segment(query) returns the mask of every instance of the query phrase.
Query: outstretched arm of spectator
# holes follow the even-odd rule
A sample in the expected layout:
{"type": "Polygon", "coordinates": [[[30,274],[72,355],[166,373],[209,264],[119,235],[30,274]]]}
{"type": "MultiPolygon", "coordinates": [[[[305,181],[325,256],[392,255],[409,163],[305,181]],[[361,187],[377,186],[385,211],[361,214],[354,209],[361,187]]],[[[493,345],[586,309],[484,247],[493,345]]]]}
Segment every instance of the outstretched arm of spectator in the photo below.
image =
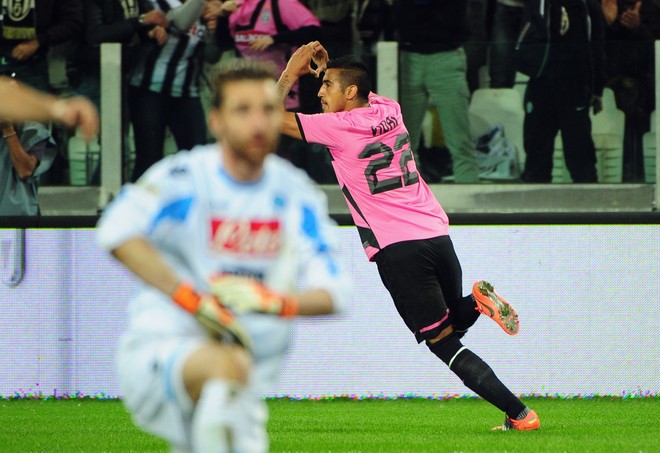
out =
{"type": "Polygon", "coordinates": [[[32,120],[42,122],[54,121],[69,127],[79,127],[85,138],[89,139],[98,133],[99,125],[98,113],[91,101],[82,97],[76,97],[65,99],[61,99],[46,93],[40,92],[7,78],[0,78],[0,117],[17,121],[23,121],[32,120]]]}

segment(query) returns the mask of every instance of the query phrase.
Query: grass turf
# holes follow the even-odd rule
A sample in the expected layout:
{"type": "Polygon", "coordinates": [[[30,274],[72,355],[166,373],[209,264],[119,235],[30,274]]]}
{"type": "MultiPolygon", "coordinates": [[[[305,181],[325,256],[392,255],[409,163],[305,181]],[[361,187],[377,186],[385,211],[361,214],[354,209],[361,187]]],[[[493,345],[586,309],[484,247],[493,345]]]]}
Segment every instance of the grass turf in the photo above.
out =
{"type": "MultiPolygon", "coordinates": [[[[502,417],[498,410],[479,399],[428,400],[424,399],[375,400],[342,400],[300,401],[283,399],[267,400],[271,417],[268,427],[271,437],[271,452],[388,452],[628,452],[660,452],[660,397],[629,399],[602,397],[586,399],[557,399],[541,398],[525,399],[526,404],[538,411],[542,425],[541,430],[532,432],[492,432],[489,427],[502,423],[502,417]]],[[[136,429],[120,402],[89,399],[51,400],[0,399],[0,452],[165,452],[169,449],[165,443],[136,429]]]]}

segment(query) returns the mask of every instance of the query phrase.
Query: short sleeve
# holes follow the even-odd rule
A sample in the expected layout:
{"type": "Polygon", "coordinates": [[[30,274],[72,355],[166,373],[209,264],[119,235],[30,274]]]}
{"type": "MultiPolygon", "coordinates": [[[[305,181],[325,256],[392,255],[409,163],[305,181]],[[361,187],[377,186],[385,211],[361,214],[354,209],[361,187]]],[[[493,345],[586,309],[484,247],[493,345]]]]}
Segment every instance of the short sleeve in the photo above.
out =
{"type": "Polygon", "coordinates": [[[316,143],[331,147],[341,147],[346,137],[346,131],[349,127],[345,115],[334,113],[304,114],[297,113],[296,117],[303,139],[309,143],[316,143]]]}

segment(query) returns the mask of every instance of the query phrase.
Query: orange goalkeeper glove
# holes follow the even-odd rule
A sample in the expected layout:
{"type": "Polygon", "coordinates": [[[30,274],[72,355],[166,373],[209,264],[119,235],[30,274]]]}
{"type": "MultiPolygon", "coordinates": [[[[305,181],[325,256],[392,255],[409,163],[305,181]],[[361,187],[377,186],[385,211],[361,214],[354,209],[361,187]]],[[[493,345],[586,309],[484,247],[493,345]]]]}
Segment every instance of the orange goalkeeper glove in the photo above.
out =
{"type": "Polygon", "coordinates": [[[222,275],[211,279],[210,284],[212,294],[216,296],[225,307],[229,308],[235,312],[253,312],[276,315],[283,317],[291,317],[297,315],[299,311],[298,303],[296,298],[292,296],[286,296],[273,292],[257,281],[253,279],[231,275],[222,275]]]}
{"type": "Polygon", "coordinates": [[[236,343],[251,351],[252,347],[251,337],[230,311],[221,304],[215,296],[211,295],[205,295],[201,296],[195,292],[193,288],[187,283],[181,283],[175,289],[171,297],[176,303],[194,315],[194,316],[212,338],[225,342],[236,343]]]}

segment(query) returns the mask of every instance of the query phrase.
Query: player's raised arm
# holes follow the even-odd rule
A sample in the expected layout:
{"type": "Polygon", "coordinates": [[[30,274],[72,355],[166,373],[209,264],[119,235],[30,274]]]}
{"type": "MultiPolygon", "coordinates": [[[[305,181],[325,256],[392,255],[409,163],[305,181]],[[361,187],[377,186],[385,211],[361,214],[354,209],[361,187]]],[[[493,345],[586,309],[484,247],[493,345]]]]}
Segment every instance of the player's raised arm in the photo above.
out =
{"type": "MultiPolygon", "coordinates": [[[[288,95],[292,87],[301,76],[308,74],[313,74],[318,77],[321,71],[325,69],[328,59],[327,51],[323,47],[317,40],[298,48],[290,58],[277,83],[279,95],[282,103],[285,104],[288,95]],[[317,69],[312,68],[312,60],[316,64],[317,69]]],[[[282,131],[284,134],[299,139],[303,139],[297,123],[295,113],[285,111],[282,131]]]]}

